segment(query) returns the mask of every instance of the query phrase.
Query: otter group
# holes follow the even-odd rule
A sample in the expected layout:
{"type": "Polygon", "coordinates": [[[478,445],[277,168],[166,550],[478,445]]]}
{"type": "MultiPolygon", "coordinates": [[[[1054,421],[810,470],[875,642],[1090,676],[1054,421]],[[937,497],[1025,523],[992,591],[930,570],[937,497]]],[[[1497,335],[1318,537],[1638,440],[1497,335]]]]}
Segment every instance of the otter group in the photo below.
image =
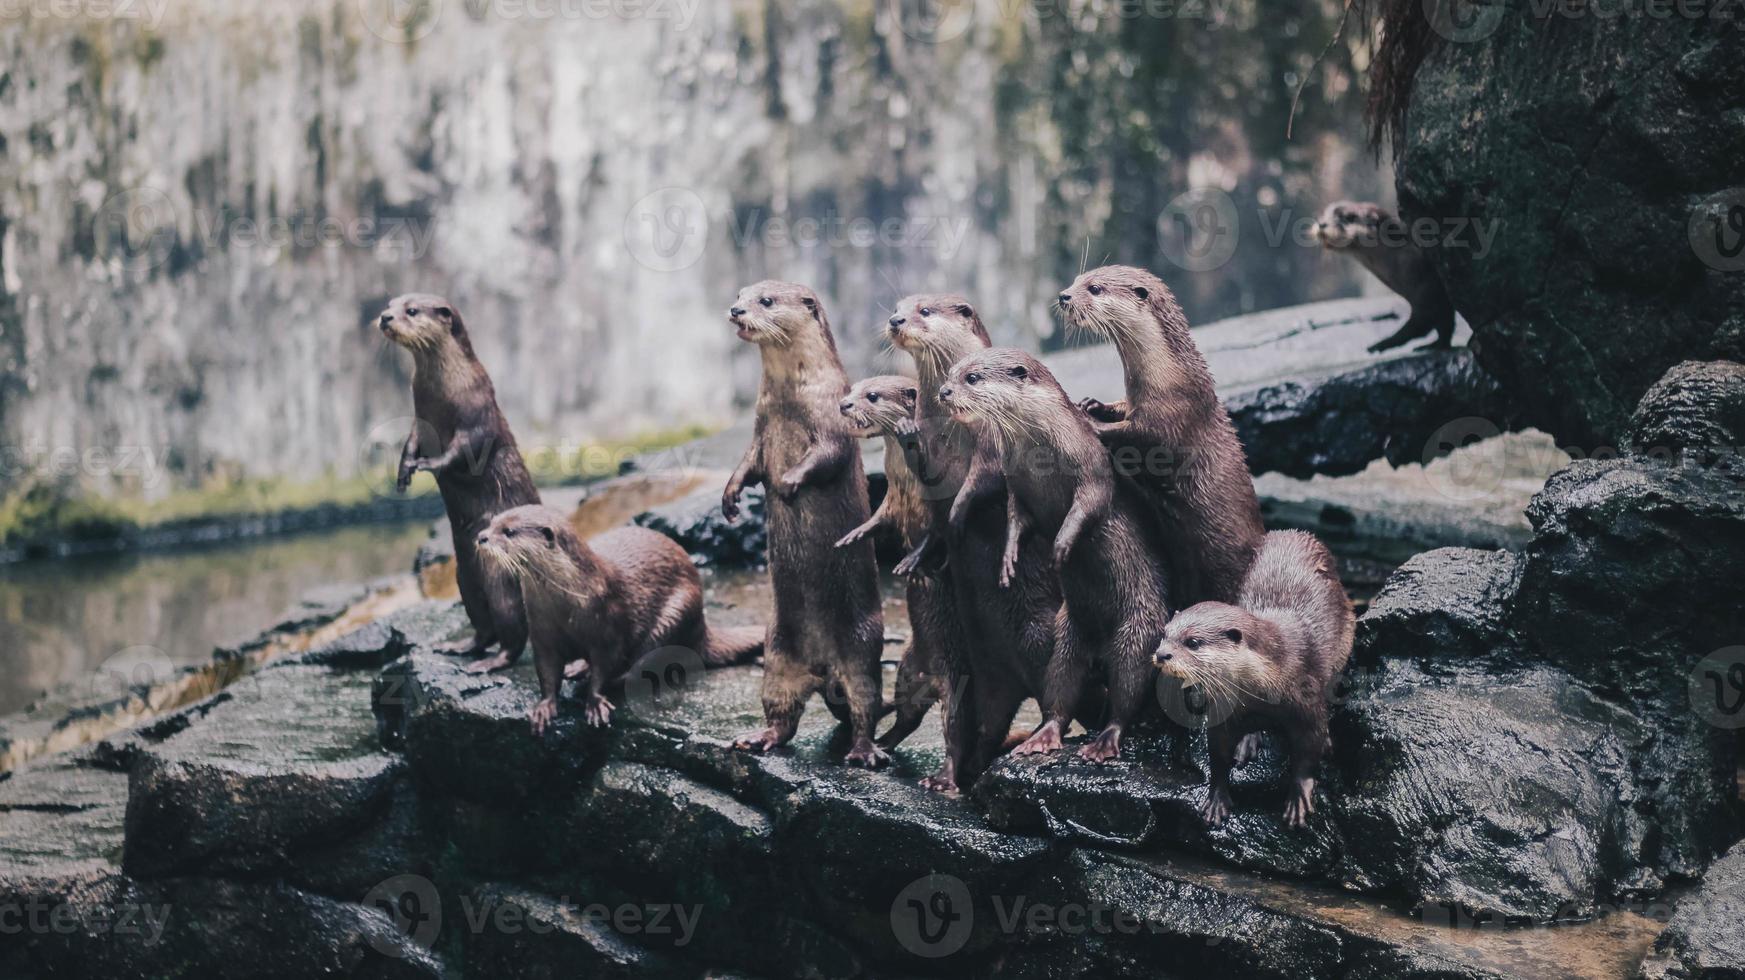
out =
{"type": "Polygon", "coordinates": [[[595,726],[610,722],[609,691],[641,654],[672,643],[694,647],[711,667],[763,656],[762,727],[734,739],[736,749],[766,753],[790,742],[809,698],[818,692],[851,733],[846,762],[877,769],[937,701],[944,703],[945,764],[922,784],[943,793],[969,786],[1001,753],[1056,753],[1074,721],[1093,734],[1077,754],[1099,765],[1120,757],[1123,733],[1156,709],[1160,675],[1200,688],[1215,711],[1206,820],[1215,825],[1229,814],[1228,775],[1264,727],[1279,731],[1293,758],[1286,821],[1301,826],[1311,812],[1315,769],[1328,746],[1326,688],[1350,655],[1354,614],[1324,546],[1303,532],[1266,532],[1242,448],[1172,292],[1149,271],[1113,265],[1082,274],[1058,299],[1065,323],[1113,342],[1125,367],[1123,399],[1073,401],[1043,363],[1022,351],[994,347],[972,303],[958,295],[906,297],[880,331],[913,361],[914,377],[880,376],[849,385],[822,300],[807,286],[766,280],[741,290],[727,319],[763,360],[754,438],[722,493],[722,515],[736,521],[744,488],[766,486],[768,565],[774,598],[771,622],[761,636],[713,631],[702,619],[700,583],[681,549],[655,533],[625,528],[582,543],[562,515],[541,506],[453,307],[436,297],[400,297],[381,318],[382,331],[415,354],[414,395],[420,421],[402,459],[402,483],[417,468],[435,472],[454,531],[463,599],[476,632],[469,651],[501,650],[469,667],[489,671],[512,663],[531,634],[542,695],[530,716],[536,734],[554,719],[562,677],[587,675],[582,717],[595,726]],[[871,535],[885,527],[910,549],[895,571],[907,577],[912,639],[899,668],[896,703],[883,703],[879,658],[884,628],[871,535]],[[872,514],[856,440],[884,440],[888,493],[872,514]],[[1044,721],[1016,738],[1010,728],[1024,701],[1036,700],[1044,721]],[[897,718],[882,737],[874,729],[891,712],[897,718]]]}

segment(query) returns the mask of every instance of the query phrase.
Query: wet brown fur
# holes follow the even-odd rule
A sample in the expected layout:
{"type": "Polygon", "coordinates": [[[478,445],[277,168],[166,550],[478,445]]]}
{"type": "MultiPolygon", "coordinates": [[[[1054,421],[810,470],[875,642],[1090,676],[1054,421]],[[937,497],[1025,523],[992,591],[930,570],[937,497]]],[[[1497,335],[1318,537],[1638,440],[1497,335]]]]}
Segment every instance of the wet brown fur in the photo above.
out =
{"type": "Polygon", "coordinates": [[[434,473],[452,531],[458,586],[475,637],[460,653],[481,654],[497,643],[500,655],[475,662],[479,670],[506,667],[520,657],[529,634],[519,590],[496,573],[483,568],[475,550],[474,540],[495,514],[541,500],[498,404],[490,378],[476,356],[459,312],[442,297],[413,293],[392,300],[377,325],[390,340],[414,354],[412,390],[416,419],[402,451],[395,487],[403,493],[414,472],[422,470],[434,473]]]}
{"type": "Polygon", "coordinates": [[[1434,338],[1419,349],[1446,349],[1452,346],[1456,313],[1428,252],[1411,240],[1399,218],[1375,203],[1340,201],[1326,207],[1315,228],[1316,237],[1328,250],[1349,255],[1388,287],[1408,301],[1412,312],[1398,331],[1368,348],[1372,353],[1395,349],[1413,340],[1434,334],[1434,338]]]}
{"type": "Polygon", "coordinates": [[[761,698],[767,727],[735,740],[736,748],[765,752],[791,741],[807,700],[822,689],[833,712],[853,727],[849,763],[877,768],[888,758],[873,742],[873,729],[881,712],[880,665],[884,625],[872,542],[867,539],[840,549],[834,544],[869,518],[868,495],[856,440],[840,419],[839,403],[849,389],[823,306],[813,290],[796,284],[766,281],[742,289],[729,315],[741,338],[759,347],[763,365],[754,438],[723,494],[723,513],[735,520],[740,492],[751,483],[765,484],[769,567],[775,605],[767,642],[761,698]]]}
{"type": "Polygon", "coordinates": [[[1302,827],[1313,809],[1314,774],[1329,745],[1327,688],[1347,663],[1352,646],[1355,620],[1350,600],[1338,576],[1334,557],[1315,536],[1301,531],[1277,531],[1267,535],[1235,605],[1207,601],[1183,611],[1169,624],[1154,659],[1161,670],[1203,689],[1218,721],[1208,731],[1211,765],[1209,795],[1201,814],[1214,826],[1226,819],[1230,808],[1229,773],[1237,761],[1239,742],[1247,735],[1269,728],[1283,733],[1291,755],[1290,788],[1284,820],[1302,827]]]}
{"type": "Polygon", "coordinates": [[[1153,681],[1149,662],[1169,615],[1167,572],[1160,562],[1162,543],[1147,501],[1128,481],[1118,480],[1108,455],[1087,418],[1070,402],[1051,372],[1032,355],[1013,349],[994,347],[956,363],[939,399],[961,418],[970,418],[996,438],[1007,491],[1008,546],[1018,559],[1005,565],[1015,571],[1038,566],[1059,578],[1063,599],[1044,685],[1044,725],[1016,751],[1025,754],[1054,750],[1079,709],[1094,668],[1100,668],[1108,683],[1108,717],[1099,734],[1079,751],[1082,757],[1101,763],[1119,756],[1121,733],[1140,716],[1153,681]],[[1040,560],[1020,554],[1027,538],[1047,549],[1040,560]]]}
{"type": "Polygon", "coordinates": [[[475,540],[480,554],[493,567],[510,576],[525,601],[542,697],[529,716],[537,736],[555,719],[562,677],[577,674],[576,661],[587,663],[584,713],[589,725],[606,726],[614,706],[605,695],[643,655],[669,646],[694,650],[706,667],[749,662],[764,648],[762,628],[712,630],[705,619],[701,578],[685,549],[662,534],[639,527],[618,528],[583,543],[561,511],[532,504],[498,514],[475,540]]]}
{"type": "Polygon", "coordinates": [[[901,300],[887,327],[891,342],[914,358],[920,391],[919,421],[922,431],[923,485],[930,505],[929,548],[943,549],[947,557],[944,572],[954,606],[951,612],[962,634],[962,661],[949,667],[945,766],[923,784],[946,793],[971,784],[1007,747],[1012,721],[1026,698],[1042,699],[1061,601],[1059,578],[1050,566],[1045,542],[1025,541],[1010,588],[1000,583],[1006,538],[1005,485],[995,441],[950,415],[937,399],[954,363],[990,346],[989,334],[967,299],[954,295],[917,295],[901,300]]]}
{"type": "MultiPolygon", "coordinates": [[[[838,542],[838,547],[848,546],[883,527],[896,531],[906,551],[919,547],[927,529],[930,513],[916,473],[919,432],[914,420],[919,391],[916,380],[891,374],[857,381],[839,406],[844,417],[861,438],[883,438],[886,495],[871,519],[838,542]]],[[[933,576],[911,576],[905,584],[911,631],[910,642],[900,661],[893,703],[886,708],[897,716],[892,725],[877,741],[885,749],[894,748],[916,730],[945,693],[948,660],[943,644],[956,642],[957,624],[951,619],[945,583],[933,576]]]]}
{"type": "Polygon", "coordinates": [[[1066,323],[1112,341],[1124,365],[1126,401],[1110,405],[1088,399],[1081,404],[1121,473],[1133,477],[1148,495],[1164,529],[1174,605],[1181,607],[1203,600],[1232,601],[1266,531],[1242,445],[1215,388],[1207,364],[1191,337],[1186,318],[1167,286],[1149,272],[1134,267],[1108,266],[1082,274],[1061,296],[1060,304],[1066,323]]]}

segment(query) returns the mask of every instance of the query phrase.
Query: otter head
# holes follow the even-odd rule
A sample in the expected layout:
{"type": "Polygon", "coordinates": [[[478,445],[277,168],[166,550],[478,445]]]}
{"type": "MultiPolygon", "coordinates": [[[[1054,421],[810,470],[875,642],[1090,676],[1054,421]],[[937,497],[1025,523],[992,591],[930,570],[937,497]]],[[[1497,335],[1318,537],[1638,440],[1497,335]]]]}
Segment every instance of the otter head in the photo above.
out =
{"type": "Polygon", "coordinates": [[[1160,323],[1186,325],[1172,293],[1162,281],[1146,270],[1129,266],[1105,266],[1082,274],[1057,298],[1061,315],[1069,328],[1086,331],[1108,340],[1138,339],[1143,336],[1146,325],[1160,323]]]}
{"type": "Polygon", "coordinates": [[[943,355],[948,361],[954,361],[971,349],[991,346],[989,335],[972,305],[964,297],[956,295],[914,295],[900,300],[885,328],[892,344],[918,358],[943,355]]]}
{"type": "Polygon", "coordinates": [[[919,397],[919,389],[912,379],[894,375],[869,378],[856,383],[840,403],[841,415],[854,427],[856,436],[864,438],[893,433],[900,422],[913,420],[919,397]]]}
{"type": "Polygon", "coordinates": [[[941,386],[938,397],[942,405],[959,421],[974,425],[990,425],[1003,432],[1015,432],[1046,412],[1060,409],[1065,403],[1065,398],[1052,374],[1032,355],[1013,348],[989,348],[964,357],[952,367],[946,384],[941,386]]]}
{"type": "Polygon", "coordinates": [[[459,314],[447,300],[431,294],[407,294],[392,299],[378,319],[378,328],[395,344],[416,352],[429,352],[439,348],[451,340],[466,343],[465,327],[459,314]]]}
{"type": "Polygon", "coordinates": [[[562,554],[560,546],[566,535],[572,534],[566,515],[551,508],[539,505],[524,505],[497,514],[477,536],[475,541],[479,554],[488,562],[520,572],[551,562],[552,556],[562,554]]]}
{"type": "Polygon", "coordinates": [[[1272,662],[1254,648],[1257,619],[1239,607],[1218,602],[1202,602],[1179,613],[1167,624],[1164,637],[1153,657],[1159,671],[1180,680],[1187,686],[1199,686],[1214,703],[1233,704],[1262,698],[1277,686],[1272,662]]]}
{"type": "Polygon", "coordinates": [[[1383,225],[1391,215],[1376,203],[1341,201],[1329,205],[1322,213],[1315,227],[1315,236],[1325,248],[1339,250],[1378,244],[1383,225]]]}
{"type": "Polygon", "coordinates": [[[741,339],[767,349],[801,346],[821,339],[833,352],[835,345],[821,301],[810,288],[798,284],[767,280],[742,289],[727,314],[741,339]]]}

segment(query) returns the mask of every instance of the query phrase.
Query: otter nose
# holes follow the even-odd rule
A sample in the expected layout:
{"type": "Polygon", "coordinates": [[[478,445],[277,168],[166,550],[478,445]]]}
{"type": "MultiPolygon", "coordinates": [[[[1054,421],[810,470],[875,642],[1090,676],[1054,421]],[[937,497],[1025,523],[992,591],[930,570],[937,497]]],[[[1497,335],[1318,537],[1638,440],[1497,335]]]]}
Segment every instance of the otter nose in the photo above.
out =
{"type": "Polygon", "coordinates": [[[383,312],[379,318],[379,325],[386,328],[392,321],[392,314],[388,312],[383,312]]]}
{"type": "Polygon", "coordinates": [[[730,316],[736,318],[744,316],[747,311],[743,308],[735,306],[731,308],[729,312],[730,316]]]}
{"type": "Polygon", "coordinates": [[[851,411],[853,402],[850,400],[843,400],[839,405],[840,414],[847,415],[851,411]]]}
{"type": "Polygon", "coordinates": [[[1159,649],[1155,655],[1155,664],[1162,665],[1172,659],[1172,654],[1163,649],[1159,649]]]}
{"type": "Polygon", "coordinates": [[[889,325],[893,328],[899,327],[906,322],[906,317],[899,315],[894,315],[889,320],[889,325]]]}
{"type": "Polygon", "coordinates": [[[1062,292],[1058,298],[1060,305],[1065,306],[1069,304],[1072,297],[1069,292],[1062,292]]]}
{"type": "Polygon", "coordinates": [[[938,397],[942,400],[948,400],[951,396],[953,392],[952,386],[948,385],[941,387],[938,393],[938,397]]]}
{"type": "Polygon", "coordinates": [[[488,534],[483,532],[477,535],[476,542],[477,546],[484,546],[487,542],[488,538],[488,534]]]}

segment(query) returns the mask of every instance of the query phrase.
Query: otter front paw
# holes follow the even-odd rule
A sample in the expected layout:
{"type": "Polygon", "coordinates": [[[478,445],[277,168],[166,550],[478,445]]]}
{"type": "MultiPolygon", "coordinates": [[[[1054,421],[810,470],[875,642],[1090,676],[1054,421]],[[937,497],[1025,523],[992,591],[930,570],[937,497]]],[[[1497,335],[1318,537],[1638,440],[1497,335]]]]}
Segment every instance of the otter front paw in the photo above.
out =
{"type": "Polygon", "coordinates": [[[863,737],[857,741],[853,748],[846,754],[845,761],[848,765],[875,770],[882,768],[889,763],[889,755],[870,740],[863,737]]]}
{"type": "Polygon", "coordinates": [[[1010,588],[1016,573],[1018,561],[1018,554],[1015,550],[1003,556],[999,583],[1002,588],[1010,588]]]}
{"type": "Polygon", "coordinates": [[[589,662],[584,659],[577,659],[566,664],[563,670],[563,676],[567,679],[575,680],[585,677],[590,673],[591,668],[589,662]]]}
{"type": "Polygon", "coordinates": [[[943,770],[919,781],[921,787],[929,791],[950,795],[956,795],[961,792],[953,776],[943,770]]]}
{"type": "Polygon", "coordinates": [[[791,502],[797,495],[803,485],[802,478],[793,474],[789,474],[782,477],[778,482],[775,489],[777,494],[782,500],[791,502]]]}
{"type": "Polygon", "coordinates": [[[1313,799],[1314,779],[1305,779],[1295,783],[1292,787],[1283,816],[1285,823],[1294,828],[1306,828],[1308,821],[1308,817],[1314,813],[1313,799]]]}
{"type": "Polygon", "coordinates": [[[590,726],[598,728],[607,727],[610,723],[612,711],[615,706],[604,696],[595,694],[589,697],[584,708],[584,719],[590,726]]]}
{"type": "Polygon", "coordinates": [[[1120,405],[1111,405],[1092,398],[1084,398],[1079,403],[1079,407],[1082,412],[1093,419],[1101,422],[1112,423],[1123,421],[1125,417],[1125,413],[1120,405]]]}
{"type": "Polygon", "coordinates": [[[737,522],[740,515],[740,507],[738,501],[739,493],[737,489],[731,488],[724,493],[721,502],[721,510],[725,521],[730,524],[737,522]]]}
{"type": "Polygon", "coordinates": [[[872,525],[868,524],[856,528],[838,540],[834,546],[838,548],[845,548],[857,543],[871,533],[872,525]]]}
{"type": "Polygon", "coordinates": [[[1012,750],[1015,755],[1024,756],[1049,753],[1057,751],[1063,747],[1059,725],[1052,721],[1045,723],[1025,741],[1012,750]]]}
{"type": "Polygon", "coordinates": [[[779,747],[783,743],[779,733],[773,728],[767,728],[747,733],[735,738],[732,746],[735,750],[765,753],[779,747]]]}
{"type": "Polygon", "coordinates": [[[1078,754],[1080,758],[1100,765],[1105,764],[1118,758],[1120,751],[1120,728],[1111,725],[1103,729],[1095,738],[1080,749],[1078,754]]]}
{"type": "Polygon", "coordinates": [[[395,483],[395,492],[402,494],[407,493],[411,481],[416,471],[415,461],[409,458],[401,460],[398,466],[395,483]]]}
{"type": "Polygon", "coordinates": [[[505,653],[493,657],[483,658],[474,661],[463,666],[463,671],[472,674],[485,674],[505,669],[511,666],[511,661],[505,653]]]}
{"type": "Polygon", "coordinates": [[[543,699],[535,705],[528,715],[533,734],[537,737],[542,736],[554,721],[557,713],[557,702],[553,699],[543,699]]]}

